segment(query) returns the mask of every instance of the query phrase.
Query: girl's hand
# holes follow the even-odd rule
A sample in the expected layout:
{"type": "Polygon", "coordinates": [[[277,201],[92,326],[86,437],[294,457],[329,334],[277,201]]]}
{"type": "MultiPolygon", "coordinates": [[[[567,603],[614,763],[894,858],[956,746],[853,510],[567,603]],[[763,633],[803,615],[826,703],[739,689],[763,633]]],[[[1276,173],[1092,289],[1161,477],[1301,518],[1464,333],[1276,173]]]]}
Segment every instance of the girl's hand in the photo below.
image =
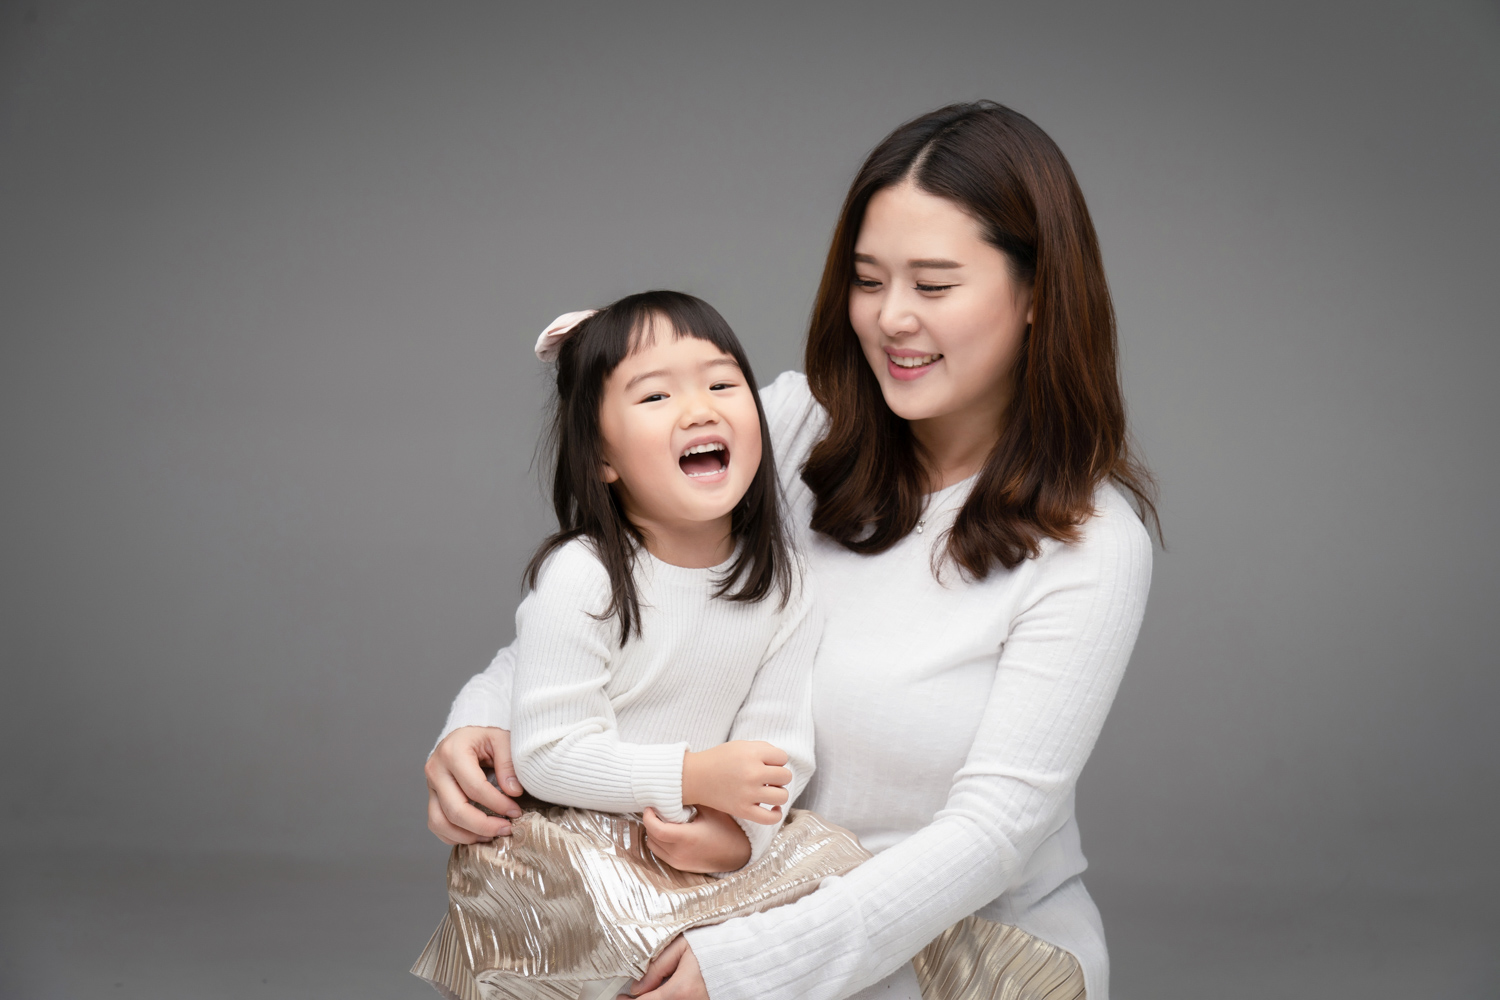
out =
{"type": "Polygon", "coordinates": [[[680,936],[671,942],[649,966],[642,979],[632,984],[629,996],[641,1000],[708,1000],[708,993],[697,961],[686,939],[680,936]]]}
{"type": "Polygon", "coordinates": [[[642,816],[647,830],[647,846],[653,855],[680,871],[702,873],[729,872],[741,868],[750,860],[751,848],[748,838],[731,816],[716,809],[700,806],[697,815],[688,823],[671,823],[661,819],[654,809],[648,808],[642,816]]]}
{"type": "Polygon", "coordinates": [[[439,839],[448,844],[470,844],[511,834],[509,818],[520,817],[521,809],[510,797],[523,793],[511,760],[508,731],[497,728],[472,726],[456,729],[443,739],[428,758],[424,770],[429,791],[428,827],[439,839]],[[499,785],[498,789],[487,780],[483,770],[485,763],[494,769],[499,785]],[[474,801],[500,815],[489,816],[475,806],[474,801]]]}
{"type": "Polygon", "coordinates": [[[792,781],[792,773],[786,766],[789,758],[784,751],[764,741],[731,741],[700,752],[685,752],[682,781],[682,803],[715,808],[741,819],[767,825],[777,823],[782,816],[780,806],[788,801],[788,794],[784,787],[792,781]]]}

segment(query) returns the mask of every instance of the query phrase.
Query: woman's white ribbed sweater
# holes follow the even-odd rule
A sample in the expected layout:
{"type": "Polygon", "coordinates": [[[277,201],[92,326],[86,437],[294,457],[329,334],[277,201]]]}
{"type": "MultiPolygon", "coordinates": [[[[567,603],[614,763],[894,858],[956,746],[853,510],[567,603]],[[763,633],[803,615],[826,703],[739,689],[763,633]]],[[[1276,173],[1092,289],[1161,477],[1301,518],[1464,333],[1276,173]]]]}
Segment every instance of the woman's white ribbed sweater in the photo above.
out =
{"type": "MultiPolygon", "coordinates": [[[[797,474],[827,421],[799,373],[787,373],[762,393],[790,512],[827,617],[812,681],[819,772],[799,803],[854,831],[877,857],[794,904],[687,933],[714,1000],[835,1000],[872,986],[869,995],[901,1000],[912,956],[949,925],[971,913],[1015,926],[1074,953],[1083,968],[1089,1000],[1108,1000],[1108,960],[1098,913],[1079,877],[1086,866],[1074,813],[1073,791],[1118,687],[1144,612],[1152,565],[1149,537],[1125,499],[1112,486],[1099,489],[1095,512],[1075,544],[1044,543],[1041,554],[1009,571],[997,567],[984,581],[963,581],[950,566],[936,580],[933,563],[970,484],[959,484],[930,496],[924,528],[880,555],[858,556],[809,532],[812,498],[797,474]]],[[[494,697],[483,711],[461,711],[457,702],[449,723],[504,725],[509,655],[505,651],[477,683],[494,697]]]]}

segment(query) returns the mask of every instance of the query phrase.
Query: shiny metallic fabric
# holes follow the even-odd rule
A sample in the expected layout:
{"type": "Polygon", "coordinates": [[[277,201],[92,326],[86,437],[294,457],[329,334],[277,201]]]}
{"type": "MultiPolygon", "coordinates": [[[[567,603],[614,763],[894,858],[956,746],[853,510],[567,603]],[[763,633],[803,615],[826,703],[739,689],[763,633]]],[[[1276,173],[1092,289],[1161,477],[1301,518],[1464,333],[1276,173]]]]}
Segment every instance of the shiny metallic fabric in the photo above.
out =
{"type": "Polygon", "coordinates": [[[681,931],[790,902],[813,891],[823,878],[849,871],[870,856],[850,833],[808,812],[794,809],[766,854],[752,865],[721,878],[680,872],[660,862],[646,849],[644,825],[632,816],[532,803],[507,836],[486,844],[455,846],[448,865],[450,911],[411,970],[451,1000],[580,1000],[601,992],[612,997],[610,979],[640,977],[656,953],[681,931]]]}
{"type": "Polygon", "coordinates": [[[971,916],[951,926],[912,960],[924,1000],[1083,1000],[1085,993],[1083,973],[1073,954],[1011,926],[971,916]]]}

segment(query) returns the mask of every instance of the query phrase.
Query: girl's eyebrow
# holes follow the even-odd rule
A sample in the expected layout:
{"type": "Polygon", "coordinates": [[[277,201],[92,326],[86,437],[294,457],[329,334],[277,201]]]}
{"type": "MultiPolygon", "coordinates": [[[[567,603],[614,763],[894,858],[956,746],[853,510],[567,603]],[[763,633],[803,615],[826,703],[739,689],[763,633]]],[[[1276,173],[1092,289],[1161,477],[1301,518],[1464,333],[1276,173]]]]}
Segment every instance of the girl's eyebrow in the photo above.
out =
{"type": "Polygon", "coordinates": [[[624,388],[628,391],[641,382],[651,378],[668,376],[670,373],[665,370],[653,370],[636,375],[627,382],[624,388]]]}
{"type": "MultiPolygon", "coordinates": [[[[639,383],[654,377],[666,377],[671,374],[668,370],[660,369],[638,374],[627,381],[624,388],[627,392],[639,383]]],[[[725,366],[730,367],[738,371],[739,367],[738,363],[728,356],[703,362],[699,369],[704,371],[719,366],[725,366]]]]}

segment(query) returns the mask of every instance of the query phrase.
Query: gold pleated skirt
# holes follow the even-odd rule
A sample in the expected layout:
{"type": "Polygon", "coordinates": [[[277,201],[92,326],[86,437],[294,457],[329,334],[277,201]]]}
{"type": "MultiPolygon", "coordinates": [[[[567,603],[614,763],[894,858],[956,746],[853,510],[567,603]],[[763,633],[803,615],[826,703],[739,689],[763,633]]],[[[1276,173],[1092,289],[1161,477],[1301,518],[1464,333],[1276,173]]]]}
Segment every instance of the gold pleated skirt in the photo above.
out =
{"type": "Polygon", "coordinates": [[[1085,988],[1082,970],[1073,954],[1014,927],[971,916],[950,927],[912,959],[923,1000],[1085,1000],[1085,988]]]}
{"type": "MultiPolygon", "coordinates": [[[[635,817],[531,802],[507,838],[453,848],[448,865],[449,910],[411,970],[449,1000],[590,1000],[614,997],[629,981],[640,977],[653,957],[680,932],[791,902],[815,890],[823,878],[848,872],[870,856],[850,833],[809,812],[794,809],[769,849],[754,864],[721,878],[681,872],[657,860],[645,846],[645,828],[635,817]]],[[[1082,972],[1073,956],[1016,928],[971,916],[947,929],[912,961],[924,1000],[1081,1000],[1084,996],[1082,972]]]]}
{"type": "Polygon", "coordinates": [[[451,1000],[577,1000],[602,995],[612,998],[625,982],[641,977],[652,958],[681,931],[788,903],[815,890],[823,878],[848,872],[870,856],[850,833],[809,812],[794,809],[767,851],[755,863],[721,878],[681,872],[657,860],[645,846],[645,826],[632,816],[527,802],[528,809],[513,824],[513,835],[485,844],[455,846],[448,864],[449,911],[411,970],[451,1000]]]}

